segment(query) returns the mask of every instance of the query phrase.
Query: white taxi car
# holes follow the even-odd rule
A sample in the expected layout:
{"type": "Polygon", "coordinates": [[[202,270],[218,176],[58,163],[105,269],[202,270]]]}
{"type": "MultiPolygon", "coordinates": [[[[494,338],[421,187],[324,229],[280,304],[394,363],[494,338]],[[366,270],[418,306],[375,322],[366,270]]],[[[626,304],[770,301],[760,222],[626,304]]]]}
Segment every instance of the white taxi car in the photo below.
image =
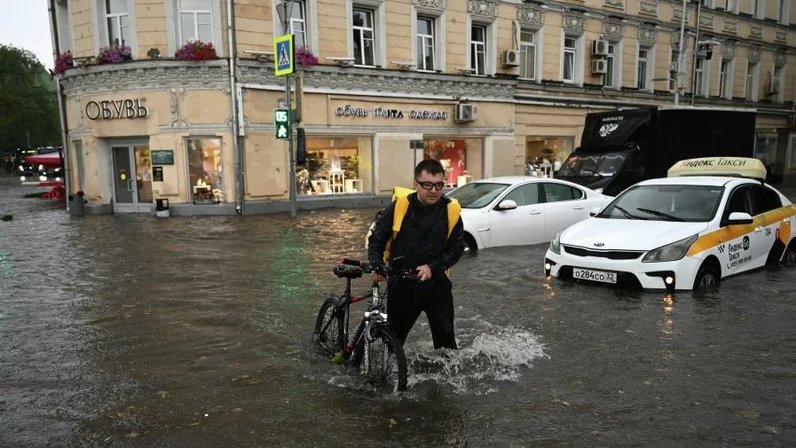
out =
{"type": "Polygon", "coordinates": [[[757,159],[716,157],[684,160],[674,165],[666,178],[643,181],[627,189],[599,213],[566,229],[552,240],[544,261],[545,272],[555,277],[639,287],[646,289],[687,290],[701,290],[718,285],[721,279],[757,268],[778,261],[791,266],[796,264],[796,242],[792,222],[796,217],[796,206],[783,195],[763,181],[766,174],[764,165],[757,159]]]}
{"type": "Polygon", "coordinates": [[[612,199],[580,185],[558,179],[523,176],[503,176],[479,180],[463,185],[449,192],[447,196],[456,199],[462,207],[461,213],[466,251],[471,253],[484,248],[514,245],[527,245],[549,242],[558,232],[579,221],[589,218],[589,212],[596,207],[603,207],[612,199]]]}

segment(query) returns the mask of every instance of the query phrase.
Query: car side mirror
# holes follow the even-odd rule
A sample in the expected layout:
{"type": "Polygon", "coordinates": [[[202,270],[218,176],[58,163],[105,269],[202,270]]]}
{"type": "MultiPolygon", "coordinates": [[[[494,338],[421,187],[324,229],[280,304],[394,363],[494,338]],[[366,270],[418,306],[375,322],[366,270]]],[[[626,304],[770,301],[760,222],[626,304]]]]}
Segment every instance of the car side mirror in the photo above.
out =
{"type": "Polygon", "coordinates": [[[600,212],[602,208],[600,207],[593,207],[589,212],[589,216],[592,217],[593,217],[600,213],[600,212]]]}
{"type": "Polygon", "coordinates": [[[513,200],[508,199],[501,201],[496,208],[498,210],[512,210],[517,208],[517,203],[513,200]]]}
{"type": "Polygon", "coordinates": [[[729,216],[727,220],[727,224],[730,225],[749,224],[753,223],[753,219],[750,214],[743,212],[732,212],[729,216]]]}

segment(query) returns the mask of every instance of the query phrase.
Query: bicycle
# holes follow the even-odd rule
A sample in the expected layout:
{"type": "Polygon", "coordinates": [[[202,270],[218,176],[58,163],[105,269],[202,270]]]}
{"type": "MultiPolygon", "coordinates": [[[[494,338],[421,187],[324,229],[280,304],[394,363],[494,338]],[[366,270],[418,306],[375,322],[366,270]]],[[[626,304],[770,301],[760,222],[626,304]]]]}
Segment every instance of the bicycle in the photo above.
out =
{"type": "Polygon", "coordinates": [[[376,272],[384,276],[389,272],[393,275],[411,276],[409,271],[388,270],[383,266],[376,266],[357,260],[342,258],[332,272],[338,277],[346,279],[346,287],[342,295],[327,297],[322,304],[317,317],[314,330],[314,341],[332,357],[332,362],[340,364],[348,362],[366,376],[368,381],[386,392],[405,391],[407,384],[407,362],[403,348],[397,337],[387,322],[387,315],[381,311],[383,299],[378,282],[372,282],[371,291],[363,295],[351,296],[351,280],[362,277],[364,273],[376,272]],[[353,336],[349,338],[350,305],[370,298],[367,309],[353,336]]]}

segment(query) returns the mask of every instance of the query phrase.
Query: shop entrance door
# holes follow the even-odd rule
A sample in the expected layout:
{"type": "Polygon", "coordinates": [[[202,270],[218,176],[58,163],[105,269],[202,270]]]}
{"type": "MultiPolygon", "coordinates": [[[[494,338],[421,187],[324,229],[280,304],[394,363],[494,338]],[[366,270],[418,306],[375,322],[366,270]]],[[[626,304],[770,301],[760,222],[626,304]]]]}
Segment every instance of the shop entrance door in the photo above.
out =
{"type": "Polygon", "coordinates": [[[114,213],[147,213],[152,211],[153,207],[151,177],[151,164],[149,147],[145,144],[113,144],[111,148],[113,162],[114,184],[114,213]]]}

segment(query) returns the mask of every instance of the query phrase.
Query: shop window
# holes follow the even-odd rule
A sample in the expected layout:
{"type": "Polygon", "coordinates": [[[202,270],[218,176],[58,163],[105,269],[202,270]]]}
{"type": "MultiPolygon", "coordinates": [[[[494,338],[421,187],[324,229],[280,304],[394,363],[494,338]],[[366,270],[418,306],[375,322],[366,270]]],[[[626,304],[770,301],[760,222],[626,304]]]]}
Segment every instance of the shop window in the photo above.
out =
{"type": "Polygon", "coordinates": [[[306,137],[307,158],[305,165],[298,167],[296,176],[297,186],[298,195],[345,194],[372,191],[372,146],[369,138],[346,137],[306,137]]]}
{"type": "Polygon", "coordinates": [[[186,144],[189,167],[189,177],[193,203],[198,204],[220,203],[224,201],[224,194],[222,172],[221,138],[188,138],[186,144]]]}
{"type": "Polygon", "coordinates": [[[153,197],[151,173],[152,169],[150,149],[148,145],[134,145],[134,152],[136,179],[136,185],[139,203],[149,203],[153,202],[153,197]]]}
{"type": "Polygon", "coordinates": [[[456,187],[467,183],[480,175],[480,164],[482,141],[475,139],[425,139],[423,149],[423,158],[438,160],[445,170],[445,180],[446,188],[456,187]]]}
{"type": "Polygon", "coordinates": [[[526,175],[541,177],[551,177],[553,173],[559,169],[562,163],[569,155],[573,151],[574,145],[574,138],[570,137],[528,136],[526,139],[526,156],[525,169],[526,175]]]}

